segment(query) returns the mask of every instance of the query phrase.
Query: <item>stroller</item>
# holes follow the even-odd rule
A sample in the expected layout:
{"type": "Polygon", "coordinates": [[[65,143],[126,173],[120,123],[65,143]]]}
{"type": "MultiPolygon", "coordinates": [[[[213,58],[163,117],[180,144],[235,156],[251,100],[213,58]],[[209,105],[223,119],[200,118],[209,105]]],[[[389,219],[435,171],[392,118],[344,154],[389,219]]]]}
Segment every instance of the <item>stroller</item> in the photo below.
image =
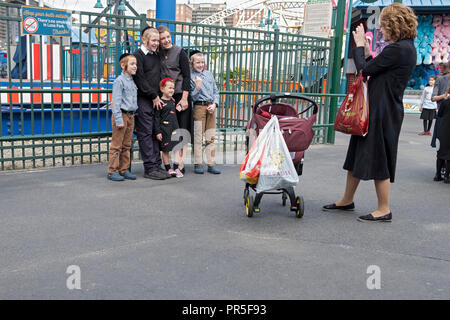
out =
{"type": "MultiPolygon", "coordinates": [[[[253,117],[247,124],[246,131],[251,133],[247,135],[246,145],[248,154],[251,139],[255,139],[273,115],[277,116],[282,133],[298,175],[302,175],[303,165],[304,151],[308,148],[312,141],[314,134],[312,127],[315,122],[317,117],[318,107],[314,101],[304,96],[285,93],[261,97],[252,107],[253,117]],[[276,101],[282,98],[291,98],[301,100],[304,104],[306,101],[307,105],[299,114],[292,105],[276,101]],[[300,115],[311,109],[313,107],[313,114],[308,118],[299,118],[300,115]],[[269,103],[261,104],[269,99],[269,103]]],[[[296,217],[301,218],[304,213],[304,201],[302,196],[296,196],[294,187],[263,192],[256,193],[254,198],[250,193],[250,188],[256,192],[256,184],[251,184],[247,182],[244,191],[244,204],[247,216],[252,217],[254,213],[260,213],[259,204],[264,194],[282,194],[282,205],[285,206],[288,196],[290,200],[290,210],[296,212],[296,217]]]]}

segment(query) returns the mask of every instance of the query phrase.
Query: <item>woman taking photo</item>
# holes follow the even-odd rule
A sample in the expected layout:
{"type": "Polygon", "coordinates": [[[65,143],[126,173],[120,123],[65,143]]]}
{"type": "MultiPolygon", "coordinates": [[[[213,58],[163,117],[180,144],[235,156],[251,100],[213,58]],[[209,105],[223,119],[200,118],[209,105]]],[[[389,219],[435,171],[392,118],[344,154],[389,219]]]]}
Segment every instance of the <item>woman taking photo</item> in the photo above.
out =
{"type": "Polygon", "coordinates": [[[394,183],[396,166],[398,143],[404,112],[402,99],[405,88],[416,64],[416,52],[413,40],[417,35],[417,18],[412,9],[401,4],[395,3],[384,8],[381,13],[379,19],[384,39],[390,43],[377,57],[371,59],[369,47],[365,35],[364,27],[360,24],[352,34],[357,47],[353,51],[353,56],[358,72],[362,70],[363,77],[370,77],[368,81],[369,99],[369,127],[367,136],[351,136],[344,167],[348,171],[344,195],[338,202],[322,207],[327,211],[345,210],[347,211],[354,210],[355,206],[353,200],[360,180],[374,180],[378,203],[377,209],[370,214],[358,217],[358,221],[383,222],[390,222],[392,218],[392,213],[389,206],[390,183],[394,183]]]}

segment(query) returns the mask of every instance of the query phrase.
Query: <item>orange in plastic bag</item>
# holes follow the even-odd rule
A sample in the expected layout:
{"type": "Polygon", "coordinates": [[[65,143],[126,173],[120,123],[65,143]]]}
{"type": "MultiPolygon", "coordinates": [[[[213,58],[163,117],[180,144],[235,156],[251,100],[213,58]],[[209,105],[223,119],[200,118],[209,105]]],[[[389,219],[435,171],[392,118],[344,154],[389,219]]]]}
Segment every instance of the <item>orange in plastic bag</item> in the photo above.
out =
{"type": "Polygon", "coordinates": [[[368,133],[369,119],[369,103],[367,83],[364,81],[361,71],[357,77],[346,96],[339,109],[337,115],[334,125],[334,130],[344,133],[353,135],[364,136],[368,133]]]}

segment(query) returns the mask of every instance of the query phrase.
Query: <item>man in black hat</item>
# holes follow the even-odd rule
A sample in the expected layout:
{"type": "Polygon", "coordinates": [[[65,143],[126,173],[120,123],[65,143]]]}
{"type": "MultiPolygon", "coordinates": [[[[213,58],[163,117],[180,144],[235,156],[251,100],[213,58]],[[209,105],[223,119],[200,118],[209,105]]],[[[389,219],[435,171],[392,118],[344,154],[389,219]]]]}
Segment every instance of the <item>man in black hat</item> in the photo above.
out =
{"type": "Polygon", "coordinates": [[[162,163],[160,155],[159,144],[153,134],[153,124],[154,108],[160,109],[165,105],[158,95],[161,70],[161,65],[160,58],[157,52],[159,44],[159,33],[157,29],[150,27],[146,27],[141,33],[141,39],[142,45],[134,54],[137,60],[137,71],[134,77],[134,81],[138,89],[137,103],[139,107],[137,113],[135,128],[145,172],[144,177],[157,180],[163,180],[171,177],[161,166],[162,163]]]}

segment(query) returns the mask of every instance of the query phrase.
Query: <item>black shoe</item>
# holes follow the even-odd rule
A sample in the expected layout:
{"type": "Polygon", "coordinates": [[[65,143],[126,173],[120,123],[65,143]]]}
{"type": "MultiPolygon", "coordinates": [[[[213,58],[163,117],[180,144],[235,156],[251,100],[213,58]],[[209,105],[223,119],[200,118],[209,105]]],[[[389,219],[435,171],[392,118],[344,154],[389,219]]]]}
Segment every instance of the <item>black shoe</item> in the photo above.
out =
{"type": "Polygon", "coordinates": [[[157,170],[157,171],[167,179],[170,178],[172,178],[172,175],[170,174],[165,170],[159,167],[157,170]]]}
{"type": "Polygon", "coordinates": [[[352,202],[351,204],[343,206],[337,206],[335,203],[323,206],[323,211],[333,211],[338,210],[349,211],[353,211],[355,207],[354,203],[352,202]]]}
{"type": "Polygon", "coordinates": [[[445,184],[449,184],[450,182],[450,178],[448,177],[444,177],[444,182],[445,184]]]}
{"type": "Polygon", "coordinates": [[[157,170],[152,170],[154,171],[146,172],[144,174],[144,178],[147,178],[155,180],[164,180],[166,179],[166,175],[164,175],[160,172],[157,170]]]}
{"type": "Polygon", "coordinates": [[[444,180],[441,175],[437,175],[432,179],[435,181],[440,181],[444,180]]]}
{"type": "Polygon", "coordinates": [[[392,213],[390,212],[389,214],[379,217],[375,218],[372,214],[368,214],[368,215],[358,217],[357,220],[363,222],[392,222],[392,213]]]}

